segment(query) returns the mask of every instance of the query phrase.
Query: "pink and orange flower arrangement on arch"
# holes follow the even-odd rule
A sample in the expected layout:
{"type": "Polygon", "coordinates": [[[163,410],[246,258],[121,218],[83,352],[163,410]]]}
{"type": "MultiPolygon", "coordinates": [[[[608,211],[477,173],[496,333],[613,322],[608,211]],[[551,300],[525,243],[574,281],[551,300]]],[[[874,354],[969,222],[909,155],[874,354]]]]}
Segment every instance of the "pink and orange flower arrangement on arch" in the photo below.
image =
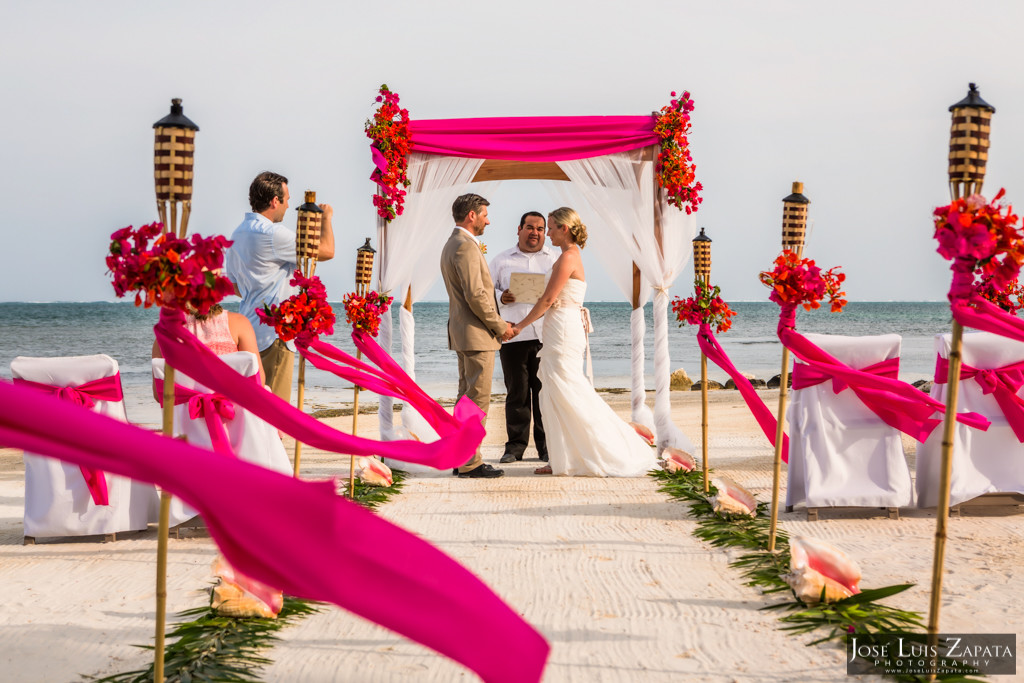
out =
{"type": "Polygon", "coordinates": [[[345,295],[343,302],[346,312],[346,319],[353,327],[353,333],[367,333],[374,337],[378,336],[381,319],[388,309],[394,298],[373,291],[365,295],[360,295],[356,293],[350,293],[345,295]]]}
{"type": "Polygon", "coordinates": [[[671,304],[672,311],[676,314],[680,327],[684,324],[697,325],[706,324],[715,328],[715,332],[724,333],[732,327],[732,319],[737,313],[720,297],[720,286],[711,287],[698,277],[694,281],[695,295],[684,299],[676,297],[671,304]]]}
{"type": "Polygon", "coordinates": [[[934,235],[939,244],[937,251],[944,258],[953,262],[954,279],[949,298],[960,300],[968,299],[975,293],[1011,312],[1020,308],[1020,286],[1017,281],[1024,258],[1024,234],[1019,226],[1019,217],[1014,213],[1011,205],[1000,203],[1006,191],[1001,189],[990,203],[981,194],[955,200],[951,204],[936,208],[933,213],[935,228],[934,235]],[[1011,300],[1012,295],[1019,297],[1016,303],[1011,300]]]}
{"type": "Polygon", "coordinates": [[[403,213],[406,193],[404,189],[411,184],[407,175],[410,147],[409,116],[408,110],[400,107],[398,94],[393,92],[385,84],[380,87],[376,101],[379,105],[371,119],[367,120],[364,129],[367,137],[374,141],[371,145],[376,167],[370,176],[382,191],[372,197],[379,216],[389,222],[403,213]]]}
{"type": "Polygon", "coordinates": [[[273,327],[279,338],[285,342],[295,340],[299,345],[306,346],[323,334],[332,335],[334,330],[335,316],[332,308],[328,302],[325,288],[317,275],[310,278],[303,276],[300,270],[296,270],[289,284],[299,287],[300,291],[275,305],[264,305],[264,309],[257,309],[256,313],[262,323],[273,327]]]}
{"type": "Polygon", "coordinates": [[[841,288],[846,276],[835,267],[824,272],[812,259],[800,258],[795,252],[786,249],[776,258],[773,270],[761,272],[759,278],[762,283],[771,289],[770,300],[781,305],[801,305],[807,310],[820,308],[822,300],[828,299],[831,312],[841,312],[847,302],[841,288]]]}
{"type": "Polygon", "coordinates": [[[702,199],[699,194],[703,188],[701,183],[695,181],[695,169],[689,147],[688,135],[691,129],[690,116],[694,106],[689,92],[683,92],[679,98],[673,90],[671,102],[658,112],[654,130],[660,141],[660,151],[657,158],[656,175],[659,185],[666,190],[668,202],[689,214],[696,210],[702,199]]]}
{"type": "Polygon", "coordinates": [[[162,223],[151,223],[136,229],[132,225],[112,233],[106,264],[113,277],[112,282],[116,295],[120,298],[132,291],[136,292],[135,305],[148,308],[154,305],[202,314],[207,314],[212,306],[234,291],[234,286],[230,280],[221,274],[225,249],[232,243],[221,235],[207,238],[194,233],[190,239],[178,238],[171,232],[163,233],[162,223]]]}

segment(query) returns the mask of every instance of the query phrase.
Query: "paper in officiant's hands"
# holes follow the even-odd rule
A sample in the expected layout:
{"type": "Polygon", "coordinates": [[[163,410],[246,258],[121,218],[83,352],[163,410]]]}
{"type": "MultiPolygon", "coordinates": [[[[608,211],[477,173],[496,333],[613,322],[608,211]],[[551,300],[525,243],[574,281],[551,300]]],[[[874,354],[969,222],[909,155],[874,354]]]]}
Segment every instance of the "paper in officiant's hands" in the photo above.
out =
{"type": "Polygon", "coordinates": [[[545,289],[545,274],[514,272],[510,274],[510,284],[508,289],[515,298],[516,303],[525,303],[534,304],[539,300],[545,289]]]}

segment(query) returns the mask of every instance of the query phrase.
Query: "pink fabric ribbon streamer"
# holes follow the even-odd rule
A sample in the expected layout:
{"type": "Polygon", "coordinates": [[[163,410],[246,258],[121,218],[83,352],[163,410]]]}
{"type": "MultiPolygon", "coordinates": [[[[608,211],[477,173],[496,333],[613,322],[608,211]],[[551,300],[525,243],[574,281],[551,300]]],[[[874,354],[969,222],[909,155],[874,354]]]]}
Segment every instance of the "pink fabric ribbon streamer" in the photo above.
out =
{"type": "MultiPolygon", "coordinates": [[[[758,424],[770,443],[774,446],[777,428],[777,421],[775,416],[759,397],[748,379],[739,372],[723,349],[707,324],[701,324],[697,336],[699,346],[704,355],[730,376],[758,424]]],[[[789,439],[784,432],[781,460],[788,463],[789,439]]]]}
{"type": "MultiPolygon", "coordinates": [[[[123,401],[123,394],[119,372],[115,374],[75,386],[58,387],[16,378],[13,382],[56,395],[59,399],[91,410],[98,401],[123,401]]],[[[103,471],[93,468],[79,467],[94,504],[101,506],[109,506],[109,490],[103,471]]]]}
{"type": "MultiPolygon", "coordinates": [[[[838,394],[849,387],[848,382],[842,378],[828,373],[820,367],[802,363],[793,365],[793,389],[799,389],[808,388],[831,380],[833,393],[838,394]]],[[[893,379],[898,379],[899,367],[899,357],[887,359],[860,369],[859,371],[893,379]]]]}
{"type": "MultiPolygon", "coordinates": [[[[1024,444],[1024,400],[1017,393],[1024,384],[1024,363],[1017,363],[994,369],[979,369],[961,363],[960,372],[960,380],[974,379],[981,387],[984,394],[993,395],[1018,440],[1024,444]]],[[[937,355],[934,382],[941,384],[948,383],[949,360],[937,355]]]]}
{"type": "MultiPolygon", "coordinates": [[[[826,352],[795,330],[795,305],[783,305],[780,309],[780,319],[777,332],[782,343],[798,358],[819,371],[844,382],[872,412],[888,425],[923,442],[940,423],[941,419],[931,417],[936,413],[945,414],[945,405],[902,381],[851,368],[826,352]]],[[[956,421],[986,431],[990,423],[984,416],[974,413],[957,413],[956,421]]]]}
{"type": "MultiPolygon", "coordinates": [[[[267,391],[253,391],[250,379],[240,375],[216,356],[182,325],[183,314],[162,308],[159,322],[154,329],[161,351],[168,364],[304,443],[328,451],[356,455],[379,455],[401,461],[426,465],[439,469],[449,469],[463,465],[471,459],[485,432],[482,422],[483,413],[465,396],[455,406],[453,417],[440,408],[419,410],[439,435],[445,432],[438,441],[427,443],[409,440],[383,442],[354,436],[329,427],[267,391]]],[[[398,378],[387,378],[362,363],[353,366],[352,380],[360,386],[372,386],[386,394],[409,401],[419,409],[422,399],[412,387],[415,383],[398,378]]],[[[386,354],[371,338],[353,335],[356,345],[370,358],[378,358],[386,354]]]]}
{"type": "MultiPolygon", "coordinates": [[[[224,396],[216,393],[204,393],[175,384],[174,391],[174,404],[178,405],[187,403],[189,415],[192,420],[203,417],[210,435],[212,448],[215,452],[235,456],[225,428],[224,421],[233,419],[235,415],[235,405],[224,396]]],[[[153,382],[160,405],[163,406],[163,394],[164,380],[154,378],[153,382]]]]}
{"type": "MultiPolygon", "coordinates": [[[[334,483],[304,481],[234,458],[212,457],[209,451],[89,412],[36,391],[0,381],[0,443],[161,486],[197,509],[227,561],[248,576],[302,598],[331,602],[437,651],[476,672],[485,681],[499,683],[539,682],[550,648],[545,639],[466,568],[424,540],[334,493],[334,483]]],[[[271,394],[253,390],[250,380],[241,377],[251,394],[271,394]]]]}
{"type": "Polygon", "coordinates": [[[578,117],[509,117],[425,120],[411,120],[409,126],[411,149],[415,152],[470,158],[496,159],[535,162],[553,162],[595,157],[658,144],[660,139],[654,134],[655,116],[582,116],[578,117]]]}

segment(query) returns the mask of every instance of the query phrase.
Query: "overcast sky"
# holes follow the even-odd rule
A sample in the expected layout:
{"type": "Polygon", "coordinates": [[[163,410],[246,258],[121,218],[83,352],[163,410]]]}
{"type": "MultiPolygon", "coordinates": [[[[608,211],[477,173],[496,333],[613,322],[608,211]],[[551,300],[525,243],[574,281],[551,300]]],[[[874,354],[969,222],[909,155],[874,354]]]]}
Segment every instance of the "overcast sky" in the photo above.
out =
{"type": "MultiPolygon", "coordinates": [[[[949,284],[947,265],[934,251],[929,214],[947,199],[948,106],[962,98],[972,80],[995,108],[986,195],[1003,187],[1024,206],[1024,53],[1021,46],[1024,2],[796,2],[523,0],[513,3],[455,2],[139,2],[10,2],[0,25],[0,183],[8,206],[0,215],[4,245],[0,265],[0,301],[79,301],[114,300],[103,260],[112,230],[156,220],[152,172],[152,123],[166,115],[171,97],[183,97],[186,114],[199,125],[191,232],[230,234],[247,210],[247,187],[257,172],[269,168],[288,175],[294,199],[307,187],[334,206],[339,256],[316,271],[337,297],[352,288],[356,247],[375,232],[369,150],[362,130],[381,82],[398,92],[413,118],[558,115],[643,115],[668,103],[670,90],[690,90],[696,103],[691,144],[705,198],[697,219],[714,240],[712,277],[730,300],[765,300],[767,292],[756,279],[778,253],[782,202],[793,180],[804,181],[814,230],[805,252],[824,266],[843,265],[851,300],[941,300],[949,284]]],[[[491,226],[484,237],[493,255],[512,242],[520,213],[555,208],[539,181],[505,182],[491,198],[491,226]]],[[[594,260],[588,266],[591,299],[620,300],[594,260]]],[[[672,291],[682,295],[692,287],[689,266],[672,291]]],[[[444,299],[439,284],[426,299],[444,299]]]]}

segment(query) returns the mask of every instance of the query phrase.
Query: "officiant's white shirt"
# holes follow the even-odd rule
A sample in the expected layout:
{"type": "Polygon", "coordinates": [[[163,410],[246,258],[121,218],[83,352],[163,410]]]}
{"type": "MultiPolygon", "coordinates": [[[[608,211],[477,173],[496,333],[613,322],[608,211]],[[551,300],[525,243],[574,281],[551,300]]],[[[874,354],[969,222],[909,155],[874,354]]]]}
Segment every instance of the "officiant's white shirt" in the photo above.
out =
{"type": "MultiPolygon", "coordinates": [[[[559,255],[546,244],[538,252],[522,252],[517,245],[500,253],[490,262],[490,269],[498,303],[499,314],[508,322],[515,323],[527,316],[533,307],[533,303],[515,303],[506,305],[500,302],[502,293],[509,288],[511,273],[516,272],[542,274],[549,273],[559,255]]],[[[523,329],[521,333],[507,343],[512,343],[531,340],[541,340],[541,330],[543,322],[543,318],[523,329]]]]}

